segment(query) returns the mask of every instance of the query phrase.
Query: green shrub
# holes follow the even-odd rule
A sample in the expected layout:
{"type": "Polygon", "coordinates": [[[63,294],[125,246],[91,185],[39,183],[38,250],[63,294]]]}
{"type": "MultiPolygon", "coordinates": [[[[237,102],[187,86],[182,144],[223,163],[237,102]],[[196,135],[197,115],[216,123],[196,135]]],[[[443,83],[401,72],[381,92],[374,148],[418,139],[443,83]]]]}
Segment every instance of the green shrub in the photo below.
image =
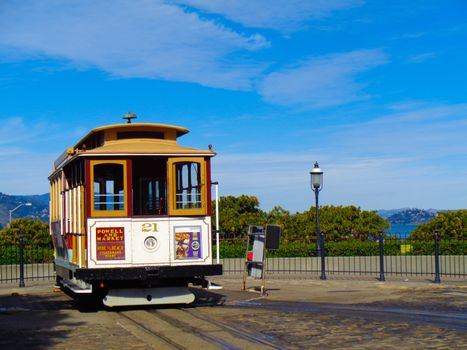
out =
{"type": "Polygon", "coordinates": [[[440,243],[440,254],[443,255],[466,255],[467,253],[467,241],[465,240],[441,240],[440,243]]]}
{"type": "MultiPolygon", "coordinates": [[[[28,246],[24,247],[23,256],[23,260],[25,264],[44,263],[52,263],[54,260],[54,253],[53,249],[48,245],[46,246],[42,246],[34,247],[28,246]]],[[[20,264],[20,251],[18,245],[8,246],[2,245],[0,248],[0,265],[13,264],[20,264]]]]}
{"type": "MultiPolygon", "coordinates": [[[[326,256],[379,256],[379,241],[373,241],[345,240],[343,241],[330,241],[325,243],[325,252],[326,256]]],[[[434,241],[423,241],[399,240],[389,239],[384,242],[384,256],[405,255],[434,255],[434,241]]],[[[314,243],[306,243],[298,241],[282,243],[279,250],[268,252],[268,257],[311,257],[316,256],[316,247],[314,243]]],[[[246,248],[246,242],[242,241],[222,241],[220,245],[220,258],[245,258],[246,248]]],[[[441,240],[439,246],[440,255],[467,255],[467,241],[463,240],[441,240]]],[[[213,252],[217,251],[214,245],[213,252]]]]}
{"type": "Polygon", "coordinates": [[[280,245],[278,250],[274,251],[268,252],[268,257],[309,257],[316,256],[316,245],[313,243],[304,243],[299,241],[296,241],[280,245]]]}
{"type": "MultiPolygon", "coordinates": [[[[243,258],[245,257],[246,249],[246,243],[242,241],[221,241],[220,246],[220,257],[223,258],[243,258]]],[[[217,248],[214,244],[213,247],[213,254],[215,254],[217,248]]]]}
{"type": "Polygon", "coordinates": [[[325,243],[325,250],[326,256],[366,256],[379,255],[379,243],[375,241],[363,241],[350,240],[346,241],[339,241],[335,242],[331,241],[325,243]]]}

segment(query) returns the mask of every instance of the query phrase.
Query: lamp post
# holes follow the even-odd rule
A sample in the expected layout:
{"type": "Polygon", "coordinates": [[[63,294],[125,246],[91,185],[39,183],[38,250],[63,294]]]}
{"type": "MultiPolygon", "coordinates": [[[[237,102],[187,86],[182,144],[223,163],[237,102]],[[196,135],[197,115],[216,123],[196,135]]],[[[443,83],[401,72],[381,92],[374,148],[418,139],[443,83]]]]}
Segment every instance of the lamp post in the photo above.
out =
{"type": "Polygon", "coordinates": [[[28,203],[30,202],[26,203],[22,203],[18,205],[18,206],[11,210],[9,210],[9,225],[11,225],[12,217],[12,213],[18,209],[23,206],[32,206],[32,203],[28,203]]]}
{"type": "Polygon", "coordinates": [[[316,224],[316,236],[317,256],[321,256],[320,232],[319,225],[319,200],[318,202],[319,193],[323,186],[323,171],[319,167],[318,161],[316,161],[313,168],[310,173],[311,177],[311,188],[315,194],[316,224]]]}

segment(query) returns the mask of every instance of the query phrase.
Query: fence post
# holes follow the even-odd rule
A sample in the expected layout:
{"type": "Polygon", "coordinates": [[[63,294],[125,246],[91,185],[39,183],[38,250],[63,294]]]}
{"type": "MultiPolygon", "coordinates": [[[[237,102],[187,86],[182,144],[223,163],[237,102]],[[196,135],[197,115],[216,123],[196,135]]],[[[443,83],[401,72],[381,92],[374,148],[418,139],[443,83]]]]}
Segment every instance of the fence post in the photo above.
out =
{"type": "Polygon", "coordinates": [[[320,242],[321,256],[320,254],[321,260],[321,274],[320,279],[322,280],[326,280],[325,263],[325,244],[324,231],[322,231],[320,235],[321,237],[320,242]]]}
{"type": "Polygon", "coordinates": [[[21,231],[19,234],[19,247],[20,271],[20,280],[19,287],[21,288],[25,287],[24,278],[24,248],[23,235],[21,231]]]}
{"type": "Polygon", "coordinates": [[[379,249],[380,269],[380,274],[379,281],[383,282],[384,280],[385,282],[384,260],[384,238],[383,231],[380,231],[379,234],[379,249]]]}
{"type": "Polygon", "coordinates": [[[439,233],[438,229],[435,229],[434,232],[435,238],[434,236],[435,242],[434,251],[435,249],[435,276],[434,283],[441,283],[440,277],[439,258],[439,233]]]}

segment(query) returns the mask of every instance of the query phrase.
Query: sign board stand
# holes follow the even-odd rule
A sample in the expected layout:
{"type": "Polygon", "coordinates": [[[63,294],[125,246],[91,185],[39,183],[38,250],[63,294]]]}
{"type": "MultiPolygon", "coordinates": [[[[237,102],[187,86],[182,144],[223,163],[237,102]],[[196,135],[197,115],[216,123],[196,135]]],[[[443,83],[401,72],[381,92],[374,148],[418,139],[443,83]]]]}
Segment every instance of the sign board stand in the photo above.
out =
{"type": "Polygon", "coordinates": [[[261,296],[267,295],[265,286],[266,264],[266,256],[268,250],[276,250],[279,248],[280,232],[280,225],[268,225],[264,226],[250,225],[247,240],[246,253],[243,276],[243,286],[242,290],[247,290],[246,286],[247,278],[251,277],[255,279],[261,279],[261,287],[250,288],[248,291],[258,292],[259,290],[261,296]]]}

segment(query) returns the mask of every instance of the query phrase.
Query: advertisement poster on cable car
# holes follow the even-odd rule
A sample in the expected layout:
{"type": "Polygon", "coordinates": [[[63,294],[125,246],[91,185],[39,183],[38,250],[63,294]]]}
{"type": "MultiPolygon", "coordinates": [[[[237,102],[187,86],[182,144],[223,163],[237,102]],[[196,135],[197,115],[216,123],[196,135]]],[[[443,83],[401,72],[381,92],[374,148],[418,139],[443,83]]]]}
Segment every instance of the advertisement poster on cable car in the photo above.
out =
{"type": "Polygon", "coordinates": [[[175,259],[180,259],[201,258],[201,227],[175,227],[175,259]]]}
{"type": "Polygon", "coordinates": [[[96,244],[97,260],[125,260],[125,232],[124,227],[107,227],[105,228],[96,228],[96,244]]]}

